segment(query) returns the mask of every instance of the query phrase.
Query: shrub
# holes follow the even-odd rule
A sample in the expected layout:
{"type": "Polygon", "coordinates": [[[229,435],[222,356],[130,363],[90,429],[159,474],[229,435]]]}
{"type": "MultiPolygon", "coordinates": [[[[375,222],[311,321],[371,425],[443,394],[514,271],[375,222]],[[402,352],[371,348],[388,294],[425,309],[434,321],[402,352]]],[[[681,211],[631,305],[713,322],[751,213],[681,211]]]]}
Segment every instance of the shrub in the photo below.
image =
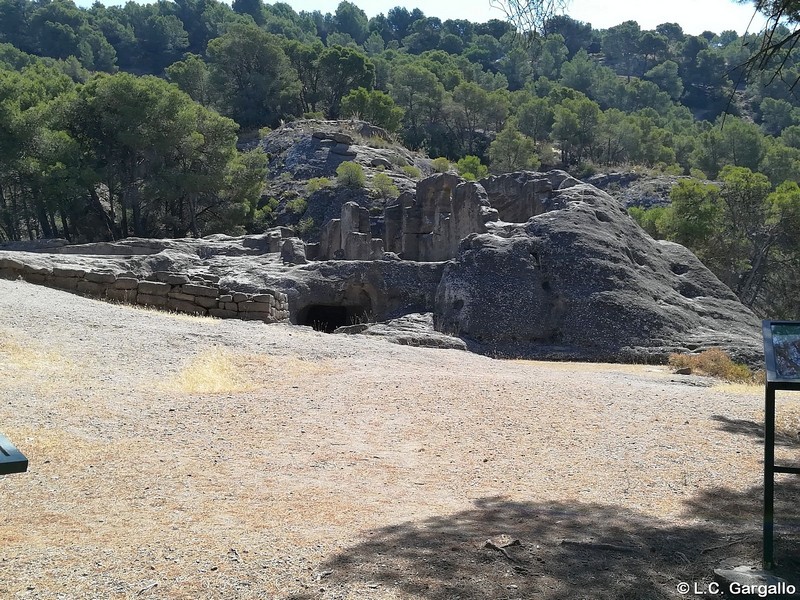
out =
{"type": "Polygon", "coordinates": [[[412,165],[407,165],[402,168],[405,173],[411,178],[416,179],[420,178],[421,174],[420,170],[416,167],[412,165]]]}
{"type": "Polygon", "coordinates": [[[746,365],[733,362],[729,356],[723,351],[717,348],[708,350],[695,355],[689,354],[670,354],[669,359],[669,365],[676,369],[688,368],[699,374],[721,378],[728,381],[746,383],[755,383],[758,378],[746,365]]]}
{"type": "Polygon", "coordinates": [[[703,180],[705,180],[704,181],[708,179],[707,175],[701,170],[697,168],[692,167],[690,170],[690,176],[696,179],[703,180]]]}
{"type": "Polygon", "coordinates": [[[357,188],[363,188],[365,184],[365,177],[362,166],[352,161],[346,161],[339,165],[336,171],[338,185],[346,187],[357,188]]]}
{"type": "Polygon", "coordinates": [[[432,161],[432,167],[435,172],[440,173],[445,173],[449,171],[451,167],[450,162],[447,158],[443,157],[438,157],[432,161]]]}
{"type": "Polygon", "coordinates": [[[288,202],[287,202],[285,206],[287,211],[297,215],[303,214],[307,208],[307,201],[302,198],[296,198],[288,202]]]}
{"type": "Polygon", "coordinates": [[[326,177],[316,177],[308,180],[306,189],[309,194],[312,194],[324,188],[330,187],[332,183],[330,179],[326,177]]]}
{"type": "Polygon", "coordinates": [[[460,176],[468,180],[476,180],[488,176],[488,167],[482,164],[478,156],[468,155],[458,161],[456,165],[457,170],[460,176]]]}
{"type": "Polygon", "coordinates": [[[389,154],[389,161],[393,164],[400,167],[404,167],[408,165],[408,161],[402,156],[396,153],[389,154]]]}
{"type": "Polygon", "coordinates": [[[379,172],[374,175],[372,182],[372,186],[379,194],[383,198],[396,198],[399,194],[399,190],[393,183],[392,179],[384,173],[379,172]]]}
{"type": "Polygon", "coordinates": [[[304,217],[306,218],[301,219],[297,225],[296,230],[299,236],[305,237],[315,230],[316,224],[313,218],[309,217],[304,217]]]}

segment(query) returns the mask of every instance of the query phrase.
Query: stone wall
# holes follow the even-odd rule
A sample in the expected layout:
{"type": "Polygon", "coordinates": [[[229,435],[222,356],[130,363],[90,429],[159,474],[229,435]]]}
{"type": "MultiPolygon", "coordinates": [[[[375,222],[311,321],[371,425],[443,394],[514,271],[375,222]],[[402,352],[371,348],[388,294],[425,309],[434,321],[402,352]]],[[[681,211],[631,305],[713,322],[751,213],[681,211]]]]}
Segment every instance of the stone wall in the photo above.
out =
{"type": "Polygon", "coordinates": [[[159,271],[142,280],[130,272],[94,272],[76,268],[58,267],[47,268],[29,265],[11,258],[0,258],[0,278],[11,279],[21,278],[31,283],[107,300],[152,307],[164,310],[196,315],[205,315],[220,318],[233,318],[263,321],[269,323],[289,321],[288,299],[286,294],[273,290],[265,290],[260,293],[252,294],[228,290],[220,287],[218,277],[211,275],[190,275],[159,271]]]}

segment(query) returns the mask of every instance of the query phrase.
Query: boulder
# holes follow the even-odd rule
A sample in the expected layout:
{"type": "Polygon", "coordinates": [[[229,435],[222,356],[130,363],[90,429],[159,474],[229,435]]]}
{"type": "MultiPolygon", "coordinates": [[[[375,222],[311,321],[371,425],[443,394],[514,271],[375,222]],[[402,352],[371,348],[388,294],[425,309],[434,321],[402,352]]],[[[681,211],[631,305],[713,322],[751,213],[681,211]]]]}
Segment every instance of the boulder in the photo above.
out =
{"type": "Polygon", "coordinates": [[[435,329],[467,338],[475,350],[509,355],[598,360],[662,360],[671,352],[721,347],[739,360],[754,363],[760,359],[759,320],[688,249],[673,243],[656,241],[646,234],[609,195],[589,185],[576,183],[558,174],[549,178],[553,192],[536,200],[547,210],[518,225],[500,224],[489,233],[469,235],[461,244],[457,258],[447,265],[436,294],[435,329]]]}
{"type": "Polygon", "coordinates": [[[292,264],[294,265],[307,263],[305,252],[305,247],[303,241],[298,238],[289,238],[284,241],[281,251],[281,260],[286,264],[292,264]]]}

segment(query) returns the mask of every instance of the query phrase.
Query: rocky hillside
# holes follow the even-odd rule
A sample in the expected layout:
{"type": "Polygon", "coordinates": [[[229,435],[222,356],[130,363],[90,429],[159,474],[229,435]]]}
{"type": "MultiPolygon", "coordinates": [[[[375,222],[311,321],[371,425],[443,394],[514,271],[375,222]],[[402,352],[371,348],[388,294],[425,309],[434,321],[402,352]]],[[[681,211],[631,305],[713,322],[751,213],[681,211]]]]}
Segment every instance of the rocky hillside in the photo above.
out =
{"type": "Polygon", "coordinates": [[[433,170],[429,159],[402,146],[386,131],[363,121],[352,120],[344,121],[301,120],[288,123],[269,133],[261,140],[260,145],[269,156],[269,170],[262,206],[271,207],[276,224],[294,226],[305,239],[318,240],[320,227],[333,218],[338,218],[343,204],[352,201],[369,210],[375,221],[379,221],[386,202],[403,192],[413,192],[419,179],[431,174],[433,170]],[[346,162],[356,163],[363,170],[365,184],[351,186],[337,185],[337,167],[346,162]],[[375,176],[380,173],[386,175],[394,188],[376,186],[375,176]]]}

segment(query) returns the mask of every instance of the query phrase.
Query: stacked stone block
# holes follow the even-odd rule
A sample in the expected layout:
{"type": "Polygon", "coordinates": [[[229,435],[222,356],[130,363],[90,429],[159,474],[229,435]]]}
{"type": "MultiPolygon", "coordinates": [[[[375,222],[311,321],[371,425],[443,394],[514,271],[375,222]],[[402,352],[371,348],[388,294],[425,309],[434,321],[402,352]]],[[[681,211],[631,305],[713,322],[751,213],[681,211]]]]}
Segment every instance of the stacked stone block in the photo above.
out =
{"type": "Polygon", "coordinates": [[[219,318],[235,318],[249,320],[258,320],[269,323],[289,321],[288,298],[284,293],[273,290],[265,290],[255,294],[227,290],[219,287],[219,278],[212,275],[191,275],[168,272],[157,272],[143,280],[128,272],[118,273],[85,271],[81,269],[56,267],[50,269],[28,265],[12,258],[0,258],[0,277],[7,279],[21,278],[26,281],[92,297],[195,315],[206,315],[219,318]]]}

